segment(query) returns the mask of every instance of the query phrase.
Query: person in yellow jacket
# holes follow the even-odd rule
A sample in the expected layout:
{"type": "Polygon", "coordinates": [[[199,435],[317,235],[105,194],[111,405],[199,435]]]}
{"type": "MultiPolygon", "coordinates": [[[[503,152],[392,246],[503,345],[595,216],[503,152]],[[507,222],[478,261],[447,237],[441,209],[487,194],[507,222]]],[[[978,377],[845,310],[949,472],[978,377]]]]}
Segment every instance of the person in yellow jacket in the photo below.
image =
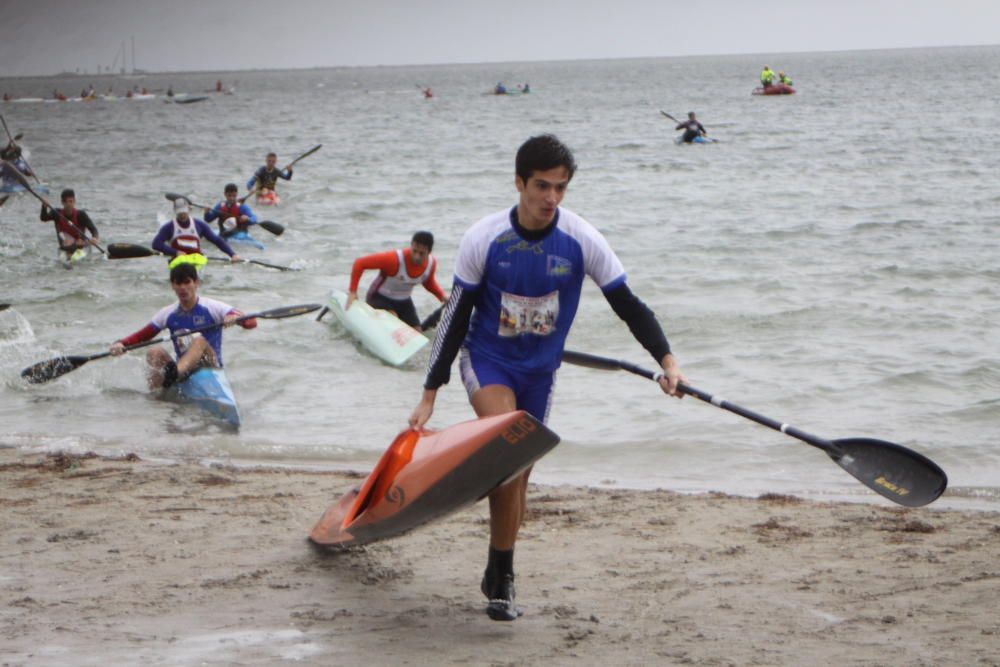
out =
{"type": "Polygon", "coordinates": [[[793,82],[791,78],[787,76],[784,72],[778,71],[778,79],[779,83],[789,86],[793,86],[793,82]]]}
{"type": "Polygon", "coordinates": [[[774,83],[774,79],[775,75],[774,71],[769,68],[769,66],[765,65],[760,75],[760,81],[762,85],[765,89],[770,87],[774,83]]]}

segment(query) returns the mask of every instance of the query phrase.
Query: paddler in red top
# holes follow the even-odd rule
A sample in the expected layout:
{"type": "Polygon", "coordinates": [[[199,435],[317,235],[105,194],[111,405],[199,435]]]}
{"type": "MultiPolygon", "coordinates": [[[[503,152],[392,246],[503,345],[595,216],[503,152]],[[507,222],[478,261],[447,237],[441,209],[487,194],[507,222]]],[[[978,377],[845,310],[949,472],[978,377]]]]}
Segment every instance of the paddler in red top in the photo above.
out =
{"type": "MultiPolygon", "coordinates": [[[[172,258],[171,269],[179,256],[201,254],[201,238],[208,239],[230,258],[233,263],[243,261],[225,240],[216,234],[204,221],[192,218],[190,214],[190,203],[181,197],[174,201],[175,219],[163,224],[154,238],[152,244],[153,249],[172,258]]],[[[201,266],[206,262],[200,261],[201,266]]]]}
{"type": "Polygon", "coordinates": [[[240,231],[246,232],[250,224],[255,224],[259,221],[251,208],[244,203],[238,202],[238,186],[234,183],[228,183],[224,188],[224,200],[211,209],[205,209],[205,222],[209,223],[217,219],[220,233],[224,238],[240,231]]]}
{"type": "Polygon", "coordinates": [[[40,216],[41,222],[54,222],[60,251],[66,260],[70,259],[76,252],[83,249],[89,244],[97,245],[99,241],[98,230],[86,212],[75,207],[76,201],[74,190],[67,188],[62,191],[61,195],[62,209],[53,209],[46,201],[42,206],[40,216]],[[85,236],[88,231],[90,236],[85,236]]]}
{"type": "MultiPolygon", "coordinates": [[[[224,327],[232,326],[243,313],[225,303],[197,295],[200,282],[196,267],[190,264],[179,264],[170,270],[170,282],[179,303],[161,308],[144,328],[111,344],[110,355],[118,356],[126,352],[126,347],[150,340],[166,328],[173,335],[210,325],[222,323],[224,327]]],[[[222,368],[222,326],[192,335],[177,338],[173,342],[178,361],[173,361],[167,351],[158,347],[150,348],[147,354],[148,373],[147,378],[150,389],[165,388],[186,377],[201,367],[222,368]]],[[[256,328],[257,322],[255,318],[238,323],[245,329],[256,328]]]]}
{"type": "MultiPolygon", "coordinates": [[[[411,247],[378,253],[357,258],[353,265],[345,310],[357,299],[357,291],[361,276],[365,270],[379,270],[379,275],[369,288],[366,297],[366,302],[374,308],[393,311],[400,320],[418,330],[423,330],[411,297],[412,289],[420,283],[442,303],[447,299],[435,277],[436,259],[431,256],[434,240],[433,235],[426,231],[418,231],[411,238],[411,247]]],[[[429,318],[428,328],[435,326],[437,318],[429,318]]]]}

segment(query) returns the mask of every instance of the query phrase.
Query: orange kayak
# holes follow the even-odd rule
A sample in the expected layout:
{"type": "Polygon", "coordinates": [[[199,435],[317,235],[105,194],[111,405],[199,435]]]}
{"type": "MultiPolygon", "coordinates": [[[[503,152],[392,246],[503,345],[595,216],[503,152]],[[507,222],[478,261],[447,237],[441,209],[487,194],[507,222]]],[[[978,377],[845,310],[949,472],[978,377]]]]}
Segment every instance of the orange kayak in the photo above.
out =
{"type": "Polygon", "coordinates": [[[526,469],[559,443],[559,437],[536,419],[522,410],[501,415],[463,422],[440,431],[404,431],[399,434],[364,482],[347,493],[325,513],[309,534],[310,541],[320,546],[343,547],[363,544],[398,535],[477,501],[514,476],[526,469]]]}

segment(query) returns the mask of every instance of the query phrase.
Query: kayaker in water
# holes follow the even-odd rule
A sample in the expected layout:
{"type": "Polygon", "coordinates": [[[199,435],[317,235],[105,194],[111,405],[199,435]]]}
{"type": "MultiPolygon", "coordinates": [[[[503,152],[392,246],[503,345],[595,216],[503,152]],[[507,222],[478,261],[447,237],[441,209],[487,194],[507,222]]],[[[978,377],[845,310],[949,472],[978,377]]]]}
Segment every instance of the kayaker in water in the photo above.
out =
{"type": "MultiPolygon", "coordinates": [[[[170,283],[179,302],[160,309],[145,327],[117,341],[110,346],[110,355],[117,356],[124,354],[126,347],[150,340],[166,328],[173,335],[215,323],[231,326],[243,313],[225,303],[197,295],[200,282],[196,267],[190,264],[180,264],[170,270],[170,283]]],[[[166,388],[202,367],[222,368],[222,327],[213,329],[173,340],[176,362],[164,348],[152,347],[147,353],[147,379],[150,389],[166,388]]],[[[258,325],[255,318],[238,323],[245,329],[253,329],[258,325]]]]}
{"type": "Polygon", "coordinates": [[[219,232],[221,236],[226,237],[240,231],[247,232],[249,225],[259,222],[257,217],[249,206],[238,202],[238,186],[234,183],[228,183],[224,189],[224,201],[217,203],[213,209],[204,209],[204,222],[209,223],[218,219],[219,232]]]}
{"type": "Polygon", "coordinates": [[[499,95],[506,94],[507,90],[502,82],[498,82],[494,89],[494,94],[499,95]]]}
{"type": "Polygon", "coordinates": [[[62,191],[61,195],[62,209],[54,210],[46,203],[42,205],[40,216],[41,222],[54,222],[60,250],[67,260],[78,250],[84,248],[89,244],[98,244],[100,240],[98,230],[89,216],[84,210],[76,208],[76,199],[74,190],[67,188],[62,191]]]}
{"type": "Polygon", "coordinates": [[[774,71],[771,70],[768,65],[765,65],[760,75],[760,80],[762,87],[766,89],[773,85],[775,75],[774,71]]]}
{"type": "Polygon", "coordinates": [[[287,167],[283,170],[276,168],[277,156],[275,152],[269,152],[266,157],[266,161],[265,165],[258,168],[247,182],[247,189],[254,189],[256,186],[256,194],[259,198],[275,191],[276,181],[280,178],[286,180],[291,180],[293,175],[293,170],[291,166],[287,167]]]}
{"type": "Polygon", "coordinates": [[[696,118],[695,112],[691,111],[688,115],[688,120],[680,123],[676,126],[675,130],[684,130],[684,134],[681,139],[686,143],[690,143],[694,141],[697,136],[707,136],[707,132],[702,124],[696,118]]]}
{"type": "Polygon", "coordinates": [[[433,98],[433,93],[431,88],[427,87],[422,90],[424,97],[427,99],[433,98]]]}
{"type": "Polygon", "coordinates": [[[784,72],[779,71],[778,76],[779,83],[788,86],[792,86],[793,82],[791,78],[787,76],[784,72]]]}
{"type": "MultiPolygon", "coordinates": [[[[362,274],[367,270],[379,270],[379,275],[366,292],[366,302],[374,308],[393,311],[400,320],[418,330],[422,330],[415,306],[412,300],[412,291],[417,284],[421,284],[442,303],[447,299],[436,279],[436,259],[431,255],[434,239],[430,232],[418,231],[412,236],[410,248],[382,252],[357,258],[353,264],[345,309],[349,309],[357,297],[357,290],[362,274]]],[[[439,315],[428,322],[428,328],[435,326],[439,315]]]]}
{"type": "MultiPolygon", "coordinates": [[[[522,409],[544,422],[549,414],[556,369],[560,366],[566,337],[576,314],[585,274],[593,278],[616,314],[627,323],[634,337],[649,351],[665,373],[659,384],[664,392],[680,397],[678,382],[684,380],[661,327],[652,311],[630,291],[622,264],[598,230],[576,214],[560,206],[576,167],[572,152],[553,135],[543,135],[528,139],[517,152],[515,184],[520,196],[516,206],[485,217],[466,231],[458,250],[453,285],[432,350],[422,397],[409,419],[411,428],[423,428],[432,414],[438,389],[449,381],[452,362],[459,353],[461,376],[476,416],[485,417],[522,409]]],[[[487,613],[492,620],[513,621],[521,614],[515,606],[513,557],[516,538],[526,511],[526,490],[530,469],[490,493],[490,545],[481,590],[488,600],[487,613]]]]}
{"type": "Polygon", "coordinates": [[[161,226],[151,244],[154,249],[163,254],[172,257],[171,264],[177,261],[178,257],[188,255],[202,255],[201,238],[206,238],[227,255],[234,263],[242,260],[225,240],[216,234],[206,222],[190,217],[190,203],[181,197],[174,201],[175,218],[161,226]]]}

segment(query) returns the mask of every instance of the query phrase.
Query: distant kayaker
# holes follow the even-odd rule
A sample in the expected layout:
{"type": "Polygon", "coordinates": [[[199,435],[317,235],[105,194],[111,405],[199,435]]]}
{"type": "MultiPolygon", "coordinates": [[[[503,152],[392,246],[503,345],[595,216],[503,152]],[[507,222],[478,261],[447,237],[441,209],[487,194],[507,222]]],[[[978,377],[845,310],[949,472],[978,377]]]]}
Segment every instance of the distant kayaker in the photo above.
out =
{"type": "Polygon", "coordinates": [[[787,76],[784,72],[779,71],[778,76],[779,83],[788,86],[792,86],[793,82],[791,78],[787,76]]]}
{"type": "Polygon", "coordinates": [[[507,93],[507,89],[502,82],[498,82],[494,89],[494,94],[498,95],[502,95],[507,93]]]}
{"type": "MultiPolygon", "coordinates": [[[[519,148],[515,162],[515,184],[520,196],[516,206],[485,217],[467,230],[458,247],[453,287],[443,313],[431,355],[422,397],[409,419],[411,428],[423,428],[432,414],[438,389],[448,382],[453,361],[460,354],[461,377],[477,417],[500,415],[521,408],[542,422],[548,418],[556,371],[561,363],[565,341],[577,311],[585,276],[590,276],[635,337],[663,369],[664,377],[659,381],[663,392],[681,397],[677,384],[684,379],[661,327],[652,311],[630,291],[622,264],[599,231],[578,215],[559,206],[577,167],[571,151],[553,135],[531,137],[519,148]]],[[[488,561],[480,588],[488,600],[487,613],[492,620],[513,621],[522,613],[514,606],[514,545],[525,514],[529,469],[490,493],[490,539],[488,561]]]]}
{"type": "Polygon", "coordinates": [[[762,85],[765,89],[773,85],[775,75],[774,71],[771,70],[768,65],[765,65],[760,75],[760,81],[762,85]]]}
{"type": "Polygon", "coordinates": [[[266,161],[265,165],[258,168],[247,182],[247,188],[252,189],[256,188],[256,193],[258,197],[266,196],[275,191],[276,181],[280,178],[286,180],[291,180],[293,175],[293,170],[291,166],[281,169],[276,168],[277,158],[276,152],[269,152],[266,157],[266,161]]]}
{"type": "Polygon", "coordinates": [[[172,88],[172,86],[169,86],[166,92],[166,96],[171,98],[174,97],[174,92],[172,88]]]}
{"type": "MultiPolygon", "coordinates": [[[[345,309],[349,309],[357,297],[357,291],[362,274],[367,270],[379,270],[379,275],[368,289],[365,300],[373,308],[392,311],[401,320],[417,330],[421,330],[420,321],[411,295],[415,285],[421,284],[442,303],[447,299],[436,279],[436,260],[431,254],[435,237],[428,231],[419,231],[412,236],[410,248],[382,252],[357,258],[353,264],[345,309]]],[[[437,324],[437,318],[427,323],[429,328],[437,324]]]]}
{"type": "MultiPolygon", "coordinates": [[[[160,309],[144,328],[113,343],[108,352],[117,357],[126,351],[126,347],[150,340],[166,329],[173,335],[215,323],[231,326],[243,313],[227,304],[198,295],[200,280],[196,268],[190,264],[179,264],[170,270],[170,283],[179,302],[160,309]]],[[[222,327],[213,329],[173,340],[176,362],[164,348],[153,347],[146,353],[147,379],[150,389],[167,388],[202,367],[221,368],[223,364],[222,349],[222,327]]],[[[255,318],[238,323],[245,329],[253,329],[258,325],[255,318]]]]}
{"type": "Polygon", "coordinates": [[[177,257],[188,255],[202,255],[201,238],[206,238],[227,255],[234,263],[242,260],[225,240],[216,234],[206,222],[190,217],[190,203],[181,197],[174,201],[174,219],[162,225],[151,244],[154,249],[163,254],[174,258],[173,263],[177,257]]]}
{"type": "Polygon", "coordinates": [[[53,209],[46,203],[42,205],[40,216],[41,222],[54,222],[60,250],[67,260],[78,250],[84,248],[89,244],[98,244],[100,240],[98,230],[89,216],[84,210],[76,208],[76,199],[74,190],[67,188],[61,192],[62,209],[53,209]]]}
{"type": "Polygon", "coordinates": [[[530,93],[530,85],[526,81],[521,89],[522,94],[523,93],[530,93]]]}
{"type": "Polygon", "coordinates": [[[688,120],[680,123],[676,126],[675,130],[684,130],[684,134],[681,139],[686,143],[690,143],[700,136],[708,136],[704,127],[696,118],[695,112],[691,111],[688,115],[688,120]]]}
{"type": "Polygon", "coordinates": [[[431,88],[429,87],[428,87],[423,89],[423,94],[426,99],[430,99],[433,98],[433,93],[431,88]]]}
{"type": "Polygon", "coordinates": [[[240,231],[247,232],[249,225],[259,222],[257,217],[248,205],[238,202],[238,186],[234,183],[228,183],[224,188],[224,201],[217,203],[213,209],[204,209],[204,219],[207,224],[218,219],[219,232],[221,236],[226,237],[240,231]]]}

